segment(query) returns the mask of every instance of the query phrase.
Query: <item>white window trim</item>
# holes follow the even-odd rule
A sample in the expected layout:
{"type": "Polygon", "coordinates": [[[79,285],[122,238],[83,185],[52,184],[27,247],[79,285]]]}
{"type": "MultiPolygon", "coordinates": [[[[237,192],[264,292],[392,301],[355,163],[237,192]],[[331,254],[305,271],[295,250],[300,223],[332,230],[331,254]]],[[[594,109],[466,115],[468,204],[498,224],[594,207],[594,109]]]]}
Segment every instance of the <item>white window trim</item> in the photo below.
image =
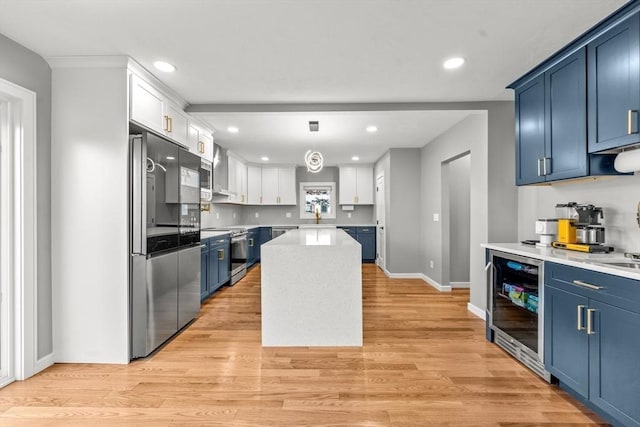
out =
{"type": "Polygon", "coordinates": [[[315,219],[315,215],[305,212],[306,198],[306,187],[331,187],[331,194],[332,208],[330,214],[322,214],[321,219],[336,219],[336,213],[338,206],[338,200],[336,190],[336,182],[300,182],[299,190],[300,202],[300,219],[315,219]]]}
{"type": "Polygon", "coordinates": [[[12,363],[7,366],[3,382],[13,379],[24,380],[53,363],[53,353],[38,360],[37,341],[37,232],[36,115],[36,93],[0,78],[0,95],[8,106],[10,127],[1,138],[0,167],[2,175],[0,179],[0,235],[5,236],[0,243],[0,271],[2,275],[2,311],[10,317],[3,320],[8,339],[12,340],[13,354],[7,360],[12,363]]]}

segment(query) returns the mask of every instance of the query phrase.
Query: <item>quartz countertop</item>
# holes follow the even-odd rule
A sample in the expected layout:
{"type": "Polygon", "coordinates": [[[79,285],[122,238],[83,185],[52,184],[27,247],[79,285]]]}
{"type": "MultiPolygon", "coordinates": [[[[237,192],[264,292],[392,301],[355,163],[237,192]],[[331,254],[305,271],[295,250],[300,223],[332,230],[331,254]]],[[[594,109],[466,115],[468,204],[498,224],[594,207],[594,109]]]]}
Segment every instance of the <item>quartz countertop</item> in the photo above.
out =
{"type": "Polygon", "coordinates": [[[204,239],[216,237],[221,236],[227,234],[229,234],[229,231],[223,230],[209,230],[205,231],[201,230],[200,236],[202,241],[202,239],[204,239]]]}
{"type": "Polygon", "coordinates": [[[292,230],[262,245],[263,246],[296,246],[300,247],[319,246],[337,246],[360,245],[359,243],[342,230],[334,228],[313,228],[311,229],[302,229],[292,230]]]}
{"type": "Polygon", "coordinates": [[[630,262],[629,258],[625,258],[623,253],[618,252],[614,252],[607,254],[602,254],[588,253],[555,248],[551,247],[539,247],[517,243],[486,243],[481,245],[482,247],[522,256],[576,267],[633,279],[640,280],[640,269],[621,267],[603,264],[613,262],[630,262]]]}

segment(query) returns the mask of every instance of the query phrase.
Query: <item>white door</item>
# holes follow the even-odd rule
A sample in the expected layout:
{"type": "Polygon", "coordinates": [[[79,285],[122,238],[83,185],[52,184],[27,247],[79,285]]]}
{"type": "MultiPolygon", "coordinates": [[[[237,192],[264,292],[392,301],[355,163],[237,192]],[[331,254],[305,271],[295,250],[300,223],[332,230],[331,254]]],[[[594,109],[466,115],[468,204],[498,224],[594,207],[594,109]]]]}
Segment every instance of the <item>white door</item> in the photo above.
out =
{"type": "Polygon", "coordinates": [[[10,237],[6,232],[9,225],[8,217],[9,211],[8,207],[9,195],[8,181],[9,177],[9,164],[8,160],[10,131],[9,120],[9,103],[0,98],[0,223],[2,230],[0,234],[0,293],[3,297],[0,301],[0,388],[13,380],[12,363],[11,356],[13,354],[9,323],[11,319],[9,315],[10,311],[9,285],[11,279],[8,275],[7,262],[11,262],[7,255],[10,247],[10,237]]]}
{"type": "Polygon", "coordinates": [[[376,242],[376,263],[380,268],[385,269],[385,253],[386,248],[385,243],[385,200],[384,179],[384,175],[382,174],[377,177],[376,182],[375,194],[376,212],[377,237],[376,242]]]}

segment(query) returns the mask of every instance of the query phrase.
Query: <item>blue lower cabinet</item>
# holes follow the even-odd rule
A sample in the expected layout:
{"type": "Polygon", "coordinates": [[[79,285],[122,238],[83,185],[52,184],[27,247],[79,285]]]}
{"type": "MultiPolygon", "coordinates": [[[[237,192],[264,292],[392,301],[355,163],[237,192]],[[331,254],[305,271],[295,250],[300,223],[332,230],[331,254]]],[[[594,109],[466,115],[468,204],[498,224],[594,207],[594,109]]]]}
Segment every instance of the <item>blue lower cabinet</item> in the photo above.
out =
{"type": "Polygon", "coordinates": [[[376,254],[376,227],[346,226],[339,226],[338,228],[344,231],[361,244],[362,252],[362,262],[375,262],[376,254]]]}
{"type": "Polygon", "coordinates": [[[230,263],[229,259],[230,243],[229,235],[223,235],[223,236],[206,239],[202,241],[201,264],[201,301],[210,296],[230,279],[230,263]]]}
{"type": "Polygon", "coordinates": [[[260,236],[259,241],[260,239],[258,250],[258,260],[260,260],[261,253],[260,248],[262,244],[266,243],[272,239],[272,227],[260,227],[260,236]]]}
{"type": "Polygon", "coordinates": [[[376,255],[376,227],[357,227],[356,232],[357,237],[357,241],[361,244],[362,250],[362,262],[374,262],[376,255]]]}
{"type": "Polygon", "coordinates": [[[247,267],[254,265],[259,259],[260,232],[260,228],[255,228],[248,231],[247,236],[247,267]]]}
{"type": "Polygon", "coordinates": [[[201,242],[201,301],[208,296],[208,281],[209,259],[209,242],[207,238],[201,242]]]}
{"type": "Polygon", "coordinates": [[[640,281],[564,265],[545,262],[544,309],[545,367],[561,384],[583,398],[585,403],[613,424],[640,427],[640,365],[637,358],[640,353],[640,296],[640,281]]]}

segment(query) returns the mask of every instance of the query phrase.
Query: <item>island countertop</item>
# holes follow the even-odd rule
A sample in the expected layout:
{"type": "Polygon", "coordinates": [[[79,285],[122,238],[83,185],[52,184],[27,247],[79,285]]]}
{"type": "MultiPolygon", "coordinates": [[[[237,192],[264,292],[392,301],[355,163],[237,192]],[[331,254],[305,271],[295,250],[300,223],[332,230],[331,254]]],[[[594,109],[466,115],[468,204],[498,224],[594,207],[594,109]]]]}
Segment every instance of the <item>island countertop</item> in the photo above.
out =
{"type": "Polygon", "coordinates": [[[308,229],[294,229],[262,245],[264,246],[295,246],[299,247],[320,246],[360,246],[360,244],[343,230],[334,228],[310,228],[308,229]]]}

